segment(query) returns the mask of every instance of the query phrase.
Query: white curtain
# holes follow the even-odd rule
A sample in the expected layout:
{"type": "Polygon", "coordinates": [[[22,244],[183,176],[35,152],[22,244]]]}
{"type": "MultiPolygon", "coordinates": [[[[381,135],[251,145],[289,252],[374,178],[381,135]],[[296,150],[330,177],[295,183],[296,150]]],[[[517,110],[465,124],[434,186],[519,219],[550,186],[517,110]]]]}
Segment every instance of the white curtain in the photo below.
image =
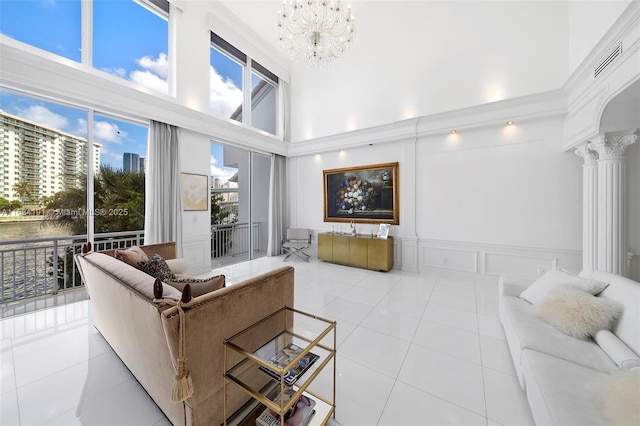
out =
{"type": "Polygon", "coordinates": [[[177,128],[168,124],[152,121],[150,127],[146,163],[145,196],[145,244],[152,244],[176,241],[177,256],[182,256],[182,209],[180,185],[180,166],[177,128]]]}
{"type": "Polygon", "coordinates": [[[286,158],[282,156],[274,154],[271,159],[270,184],[269,209],[268,240],[267,252],[269,256],[276,256],[282,254],[282,240],[285,231],[286,201],[286,158]]]}

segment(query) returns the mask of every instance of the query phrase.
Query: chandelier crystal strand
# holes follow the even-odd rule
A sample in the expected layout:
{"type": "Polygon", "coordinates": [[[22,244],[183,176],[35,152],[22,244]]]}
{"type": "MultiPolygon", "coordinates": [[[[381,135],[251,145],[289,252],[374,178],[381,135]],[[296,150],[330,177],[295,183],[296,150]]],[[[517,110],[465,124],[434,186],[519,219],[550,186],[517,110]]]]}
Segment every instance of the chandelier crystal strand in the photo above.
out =
{"type": "Polygon", "coordinates": [[[318,67],[331,62],[346,52],[352,40],[355,29],[355,19],[351,14],[351,7],[343,8],[339,0],[283,0],[282,9],[278,11],[276,22],[276,30],[278,39],[283,50],[287,52],[292,59],[304,58],[311,67],[318,67]]]}

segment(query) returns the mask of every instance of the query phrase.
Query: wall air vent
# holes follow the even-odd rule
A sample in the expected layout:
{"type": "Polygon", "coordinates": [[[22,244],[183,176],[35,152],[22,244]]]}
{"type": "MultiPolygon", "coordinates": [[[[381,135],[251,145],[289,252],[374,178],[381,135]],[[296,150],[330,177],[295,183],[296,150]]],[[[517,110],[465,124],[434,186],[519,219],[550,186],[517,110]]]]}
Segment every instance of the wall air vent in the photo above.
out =
{"type": "Polygon", "coordinates": [[[622,43],[620,43],[597,65],[594,69],[594,78],[597,78],[599,74],[600,74],[617,58],[621,55],[622,51],[622,43]]]}

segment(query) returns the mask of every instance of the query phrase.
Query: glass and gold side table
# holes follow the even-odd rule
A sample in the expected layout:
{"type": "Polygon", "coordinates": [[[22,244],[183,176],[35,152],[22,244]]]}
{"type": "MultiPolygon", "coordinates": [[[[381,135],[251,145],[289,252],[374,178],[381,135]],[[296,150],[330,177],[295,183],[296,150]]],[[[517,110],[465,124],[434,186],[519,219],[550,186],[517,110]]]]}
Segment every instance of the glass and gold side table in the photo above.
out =
{"type": "Polygon", "coordinates": [[[335,416],[336,386],[336,322],[313,315],[288,307],[284,307],[253,325],[224,341],[224,425],[256,425],[256,418],[269,408],[274,416],[279,416],[280,425],[288,425],[287,416],[298,408],[293,408],[303,395],[306,402],[310,398],[314,401],[312,417],[304,425],[325,425],[331,416],[335,416]],[[238,392],[230,396],[230,386],[237,386],[250,396],[249,401],[232,413],[229,405],[238,406],[238,392]]]}

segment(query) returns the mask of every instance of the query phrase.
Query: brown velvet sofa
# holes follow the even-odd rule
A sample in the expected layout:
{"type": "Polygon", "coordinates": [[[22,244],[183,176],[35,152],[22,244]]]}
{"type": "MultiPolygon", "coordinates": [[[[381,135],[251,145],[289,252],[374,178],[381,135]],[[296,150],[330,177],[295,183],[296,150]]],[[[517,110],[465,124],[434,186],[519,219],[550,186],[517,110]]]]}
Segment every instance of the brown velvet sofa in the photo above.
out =
{"type": "MultiPolygon", "coordinates": [[[[184,309],[185,339],[184,353],[193,384],[193,395],[181,403],[170,402],[179,348],[180,315],[177,307],[169,303],[154,302],[153,289],[155,278],[109,255],[114,253],[90,252],[76,255],[76,261],[90,298],[94,324],[97,329],[167,417],[175,425],[220,425],[223,421],[223,340],[234,335],[284,306],[294,306],[294,271],[292,267],[283,267],[192,299],[184,309]]],[[[250,398],[236,386],[229,386],[228,413],[233,413],[250,398]]],[[[163,299],[179,300],[183,293],[163,282],[163,299]]],[[[269,380],[264,375],[257,375],[255,385],[260,386],[269,380]]],[[[168,258],[175,256],[175,246],[161,253],[168,258]]],[[[144,251],[151,256],[157,252],[153,246],[143,246],[144,251]]],[[[260,345],[262,336],[256,336],[256,347],[260,345]]]]}

